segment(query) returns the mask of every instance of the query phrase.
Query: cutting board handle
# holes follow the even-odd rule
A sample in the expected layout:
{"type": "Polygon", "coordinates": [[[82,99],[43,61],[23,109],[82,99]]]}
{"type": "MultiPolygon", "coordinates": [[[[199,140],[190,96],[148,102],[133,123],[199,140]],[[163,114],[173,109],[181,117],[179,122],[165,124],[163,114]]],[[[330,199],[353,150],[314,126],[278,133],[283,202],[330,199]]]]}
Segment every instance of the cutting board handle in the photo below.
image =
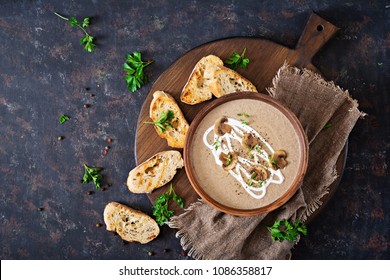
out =
{"type": "Polygon", "coordinates": [[[330,38],[336,34],[339,28],[335,26],[318,15],[313,12],[310,16],[308,21],[302,34],[296,46],[295,50],[298,54],[296,63],[294,64],[299,67],[304,67],[310,64],[312,58],[330,38]]]}

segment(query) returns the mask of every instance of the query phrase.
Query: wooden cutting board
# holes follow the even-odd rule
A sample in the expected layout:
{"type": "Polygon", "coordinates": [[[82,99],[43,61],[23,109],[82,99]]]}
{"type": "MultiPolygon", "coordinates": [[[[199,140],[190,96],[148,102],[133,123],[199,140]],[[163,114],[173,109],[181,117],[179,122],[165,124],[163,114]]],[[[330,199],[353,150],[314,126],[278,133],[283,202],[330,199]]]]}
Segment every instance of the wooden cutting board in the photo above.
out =
{"type": "MultiPolygon", "coordinates": [[[[304,67],[319,72],[311,62],[312,58],[329,39],[337,32],[338,28],[316,14],[312,13],[299,40],[295,50],[262,38],[240,37],[219,40],[207,43],[191,50],[174,62],[156,81],[152,87],[142,107],[138,121],[136,139],[136,160],[138,165],[158,152],[171,149],[166,143],[166,139],[160,139],[152,125],[143,124],[146,121],[150,121],[149,114],[149,107],[155,91],[162,90],[170,94],[175,98],[188,122],[191,123],[197,113],[207,102],[191,106],[180,102],[180,93],[195,65],[202,57],[212,54],[219,56],[222,60],[226,60],[235,51],[240,53],[247,47],[246,55],[251,61],[247,69],[238,69],[238,72],[248,79],[255,85],[259,92],[266,93],[265,88],[272,86],[272,79],[276,74],[277,70],[286,62],[297,67],[304,67]]],[[[198,196],[191,186],[184,169],[177,173],[172,182],[176,193],[185,199],[185,208],[197,200],[198,196]]],[[[148,194],[152,204],[159,195],[167,190],[167,185],[148,194]]],[[[345,161],[345,149],[339,158],[337,170],[342,173],[345,161]]],[[[173,206],[176,215],[182,213],[183,209],[173,206]]],[[[332,193],[339,183],[335,182],[330,188],[332,193]]],[[[323,203],[330,199],[330,195],[323,197],[323,203]]]]}

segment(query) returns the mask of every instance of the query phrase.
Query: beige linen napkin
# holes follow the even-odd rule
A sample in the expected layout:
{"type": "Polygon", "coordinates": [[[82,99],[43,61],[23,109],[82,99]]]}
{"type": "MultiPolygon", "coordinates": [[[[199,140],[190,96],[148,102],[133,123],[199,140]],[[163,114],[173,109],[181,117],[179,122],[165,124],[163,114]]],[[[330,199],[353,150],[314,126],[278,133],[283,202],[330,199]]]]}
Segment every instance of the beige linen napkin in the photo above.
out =
{"type": "Polygon", "coordinates": [[[238,217],[220,212],[202,201],[194,203],[181,215],[173,217],[167,225],[178,230],[177,235],[184,250],[189,250],[188,254],[196,259],[284,259],[289,253],[294,244],[287,241],[279,242],[272,240],[267,228],[273,224],[275,220],[300,218],[303,222],[320,206],[322,197],[328,193],[328,188],[338,175],[335,168],[337,159],[345,144],[349,134],[359,117],[365,116],[358,109],[357,101],[349,96],[348,91],[344,91],[332,82],[327,82],[317,74],[305,69],[303,70],[285,64],[278,71],[273,81],[273,88],[269,89],[270,95],[290,109],[299,119],[308,137],[309,143],[309,160],[307,172],[301,187],[293,197],[282,207],[270,213],[258,216],[248,217],[238,217]],[[323,129],[327,123],[331,124],[331,128],[323,129]]]}

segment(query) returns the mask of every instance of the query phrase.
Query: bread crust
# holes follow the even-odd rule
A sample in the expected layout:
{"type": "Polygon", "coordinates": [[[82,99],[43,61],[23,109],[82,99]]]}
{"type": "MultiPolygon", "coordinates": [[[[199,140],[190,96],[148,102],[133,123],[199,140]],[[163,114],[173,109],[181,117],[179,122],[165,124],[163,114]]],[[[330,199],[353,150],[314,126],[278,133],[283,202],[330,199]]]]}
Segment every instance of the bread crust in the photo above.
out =
{"type": "Polygon", "coordinates": [[[156,91],[153,95],[153,99],[150,106],[150,117],[155,123],[163,111],[164,112],[171,110],[174,112],[174,119],[169,121],[173,126],[173,128],[169,126],[165,127],[166,131],[162,133],[156,126],[155,129],[159,136],[167,140],[167,144],[171,147],[178,148],[184,148],[185,140],[189,125],[182,112],[180,108],[177,104],[174,98],[169,94],[163,91],[156,91]]]}
{"type": "Polygon", "coordinates": [[[180,100],[184,103],[191,105],[197,104],[203,102],[212,98],[212,94],[209,88],[209,84],[213,82],[214,76],[214,72],[218,67],[223,66],[223,61],[218,57],[214,55],[209,55],[199,60],[192,71],[187,82],[183,88],[180,98],[180,100]]]}
{"type": "Polygon", "coordinates": [[[177,168],[178,170],[184,166],[184,162],[181,155],[179,151],[172,150],[168,150],[156,154],[130,171],[127,181],[127,186],[130,191],[134,193],[149,193],[156,189],[161,187],[171,181],[177,172],[177,168]]]}
{"type": "Polygon", "coordinates": [[[117,232],[120,237],[124,240],[130,242],[138,242],[142,244],[148,243],[154,239],[159,235],[160,231],[158,224],[151,217],[144,213],[140,211],[131,208],[125,205],[115,202],[110,202],[105,207],[103,215],[107,230],[117,232]]]}
{"type": "Polygon", "coordinates": [[[258,92],[256,88],[249,80],[245,78],[235,71],[231,69],[224,67],[220,67],[214,72],[215,78],[214,82],[209,85],[209,88],[213,95],[218,98],[231,93],[243,91],[258,92]]]}

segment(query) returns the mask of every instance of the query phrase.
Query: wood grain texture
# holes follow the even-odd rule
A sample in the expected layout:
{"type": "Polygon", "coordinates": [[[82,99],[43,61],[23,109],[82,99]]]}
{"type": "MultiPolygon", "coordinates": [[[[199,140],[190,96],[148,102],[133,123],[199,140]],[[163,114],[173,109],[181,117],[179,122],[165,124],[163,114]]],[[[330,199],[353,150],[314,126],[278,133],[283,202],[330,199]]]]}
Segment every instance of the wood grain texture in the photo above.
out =
{"type": "MultiPolygon", "coordinates": [[[[210,42],[193,49],[186,53],[173,63],[166,71],[161,74],[152,87],[142,107],[137,124],[136,145],[136,156],[137,164],[141,163],[158,152],[172,148],[166,145],[166,140],[160,138],[151,125],[144,125],[144,122],[149,121],[149,107],[155,91],[162,90],[172,95],[180,106],[187,120],[190,124],[199,111],[209,103],[207,101],[196,105],[188,105],[180,102],[180,94],[196,63],[203,57],[212,54],[219,56],[222,60],[226,60],[235,51],[240,53],[243,49],[247,47],[247,56],[251,61],[247,69],[238,69],[238,72],[253,83],[259,92],[266,93],[266,88],[272,86],[272,80],[279,68],[285,63],[299,67],[304,67],[319,72],[315,66],[311,63],[311,59],[328,40],[337,32],[338,28],[316,14],[312,13],[295,49],[292,49],[262,38],[242,37],[231,38],[210,42]]],[[[198,196],[192,187],[183,168],[178,172],[172,182],[177,194],[185,199],[187,208],[193,202],[197,200],[198,196]]],[[[166,186],[147,194],[152,202],[162,193],[166,191],[166,186]]],[[[343,152],[339,159],[337,170],[341,174],[345,159],[345,152],[343,152]]],[[[172,205],[176,215],[182,213],[183,209],[172,205]]],[[[330,186],[331,190],[337,187],[338,181],[330,186]]],[[[330,197],[325,195],[324,200],[330,197]]]]}

